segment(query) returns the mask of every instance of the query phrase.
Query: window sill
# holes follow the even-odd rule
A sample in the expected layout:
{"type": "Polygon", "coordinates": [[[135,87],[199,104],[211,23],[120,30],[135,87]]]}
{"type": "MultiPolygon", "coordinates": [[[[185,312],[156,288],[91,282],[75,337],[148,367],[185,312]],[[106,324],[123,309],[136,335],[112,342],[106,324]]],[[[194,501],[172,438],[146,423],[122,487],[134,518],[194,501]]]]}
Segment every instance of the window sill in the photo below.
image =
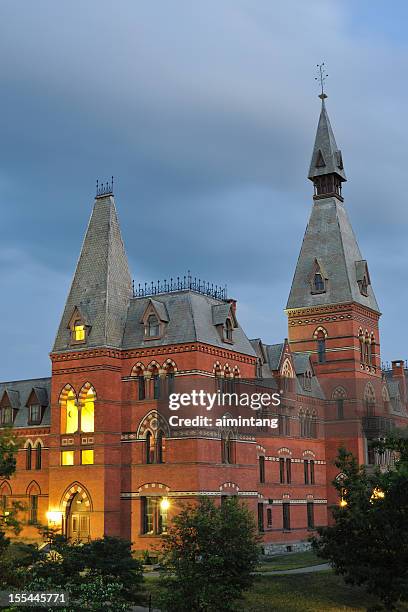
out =
{"type": "Polygon", "coordinates": [[[164,337],[161,335],[159,336],[145,336],[144,339],[145,342],[151,341],[158,340],[162,339],[164,337]]]}

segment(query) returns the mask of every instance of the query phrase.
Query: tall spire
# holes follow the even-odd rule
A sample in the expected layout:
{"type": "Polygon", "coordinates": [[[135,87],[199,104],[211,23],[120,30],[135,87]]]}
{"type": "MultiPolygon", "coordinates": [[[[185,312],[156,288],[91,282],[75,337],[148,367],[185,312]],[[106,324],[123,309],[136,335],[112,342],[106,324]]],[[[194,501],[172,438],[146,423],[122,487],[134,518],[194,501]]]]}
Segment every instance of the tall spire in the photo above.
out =
{"type": "Polygon", "coordinates": [[[54,345],[53,351],[75,350],[94,347],[121,347],[123,332],[132,291],[128,263],[122,239],[111,185],[99,188],[66,304],[54,345]],[[83,336],[79,335],[80,342],[73,341],[73,326],[78,319],[84,328],[83,336]]]}
{"type": "Polygon", "coordinates": [[[324,84],[325,76],[322,71],[323,64],[318,66],[320,74],[318,78],[321,85],[321,92],[319,96],[321,100],[321,109],[313,151],[310,166],[308,177],[313,183],[315,188],[314,198],[318,199],[330,196],[334,196],[341,199],[341,183],[347,180],[344,170],[341,151],[338,149],[327,111],[325,101],[328,98],[324,91],[324,84]]]}

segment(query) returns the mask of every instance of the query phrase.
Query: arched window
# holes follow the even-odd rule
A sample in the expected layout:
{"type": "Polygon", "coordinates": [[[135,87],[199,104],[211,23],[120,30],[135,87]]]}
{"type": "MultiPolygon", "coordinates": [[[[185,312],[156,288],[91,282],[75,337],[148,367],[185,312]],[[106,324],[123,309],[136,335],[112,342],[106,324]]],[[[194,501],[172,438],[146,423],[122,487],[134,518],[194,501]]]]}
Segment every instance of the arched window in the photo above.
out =
{"type": "Polygon", "coordinates": [[[40,470],[42,467],[42,446],[40,442],[37,442],[36,449],[36,455],[35,466],[37,470],[40,470]]]}
{"type": "Polygon", "coordinates": [[[151,313],[148,317],[147,322],[147,335],[150,337],[156,337],[160,336],[160,324],[158,319],[156,315],[151,313]]]}
{"type": "Polygon", "coordinates": [[[375,416],[376,398],[374,389],[370,382],[366,384],[364,395],[364,399],[366,411],[366,416],[375,416]]]}
{"type": "Polygon", "coordinates": [[[223,381],[221,367],[219,363],[217,363],[214,368],[215,382],[215,387],[216,393],[218,390],[221,394],[223,391],[223,381]]]}
{"type": "Polygon", "coordinates": [[[164,442],[163,433],[160,429],[157,433],[156,438],[155,451],[155,463],[163,463],[164,451],[164,442]]]}
{"type": "Polygon", "coordinates": [[[370,342],[368,332],[365,333],[364,342],[364,363],[368,365],[369,364],[370,364],[371,357],[370,352],[370,342]]]}
{"type": "Polygon", "coordinates": [[[375,352],[375,338],[373,333],[371,333],[370,338],[370,365],[376,365],[375,352]]]}
{"type": "Polygon", "coordinates": [[[265,483],[265,458],[264,456],[260,456],[259,459],[259,482],[261,483],[265,483]]]}
{"type": "Polygon", "coordinates": [[[231,432],[225,433],[223,432],[221,436],[221,457],[222,463],[229,464],[234,463],[233,448],[233,443],[232,436],[231,432]]]}
{"type": "Polygon", "coordinates": [[[167,363],[166,366],[166,377],[165,381],[166,391],[168,396],[174,392],[175,373],[173,364],[171,363],[167,363]]]}
{"type": "Polygon", "coordinates": [[[323,331],[320,330],[318,333],[317,340],[317,345],[318,363],[325,363],[326,361],[326,339],[323,331]]]}
{"type": "Polygon", "coordinates": [[[85,394],[81,391],[81,431],[85,433],[89,433],[94,432],[94,418],[95,408],[94,406],[96,397],[94,389],[90,386],[85,394]]]}
{"type": "Polygon", "coordinates": [[[364,363],[364,337],[362,329],[360,327],[359,334],[359,341],[360,355],[360,359],[361,363],[364,363]]]}
{"type": "Polygon", "coordinates": [[[78,431],[78,408],[76,396],[74,390],[68,384],[62,391],[60,398],[61,414],[61,433],[64,434],[74,433],[78,431]]]}
{"type": "Polygon", "coordinates": [[[145,443],[145,460],[147,464],[153,464],[155,461],[155,447],[154,438],[151,432],[149,430],[146,434],[145,443]]]}
{"type": "Polygon", "coordinates": [[[317,416],[316,411],[313,411],[311,416],[310,419],[310,437],[313,438],[317,438],[317,416]]]}
{"type": "Polygon", "coordinates": [[[32,468],[32,447],[31,443],[28,443],[26,447],[26,470],[31,470],[32,468]]]}

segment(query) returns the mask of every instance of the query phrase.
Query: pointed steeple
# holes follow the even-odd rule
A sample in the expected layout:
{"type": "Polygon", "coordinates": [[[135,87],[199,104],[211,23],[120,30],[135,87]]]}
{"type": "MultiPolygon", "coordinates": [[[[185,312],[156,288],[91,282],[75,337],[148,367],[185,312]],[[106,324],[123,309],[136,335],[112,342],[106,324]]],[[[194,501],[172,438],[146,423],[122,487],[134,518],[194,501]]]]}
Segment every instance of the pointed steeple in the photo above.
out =
{"type": "Polygon", "coordinates": [[[338,148],[330,122],[327,111],[325,102],[326,94],[322,93],[320,96],[322,103],[321,111],[312,156],[308,177],[314,184],[315,190],[315,198],[327,197],[328,195],[332,195],[341,198],[341,183],[347,180],[344,170],[341,152],[338,148]]]}
{"type": "Polygon", "coordinates": [[[314,204],[304,237],[293,280],[286,309],[310,308],[314,306],[329,305],[356,302],[378,312],[378,307],[369,276],[367,262],[363,259],[341,196],[341,183],[346,180],[340,152],[337,146],[325,106],[325,94],[321,93],[322,106],[308,178],[314,182],[315,187],[314,204]]]}
{"type": "Polygon", "coordinates": [[[113,194],[100,190],[96,198],[78,262],[54,345],[53,351],[77,350],[82,348],[101,347],[121,347],[123,333],[128,308],[132,293],[131,279],[126,255],[119,226],[113,194]],[[77,334],[74,326],[78,327],[77,334]]]}

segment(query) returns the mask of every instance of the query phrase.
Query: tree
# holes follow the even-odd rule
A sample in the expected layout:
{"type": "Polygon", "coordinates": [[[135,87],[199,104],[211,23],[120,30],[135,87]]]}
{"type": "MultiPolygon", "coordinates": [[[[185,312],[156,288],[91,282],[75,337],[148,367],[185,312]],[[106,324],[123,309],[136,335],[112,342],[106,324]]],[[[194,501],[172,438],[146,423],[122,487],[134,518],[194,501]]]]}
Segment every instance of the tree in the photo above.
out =
{"type": "Polygon", "coordinates": [[[68,610],[86,609],[93,610],[125,610],[138,602],[143,576],[141,562],[133,557],[130,542],[117,538],[105,536],[85,544],[70,544],[63,536],[48,532],[49,551],[33,564],[25,576],[24,588],[28,591],[37,591],[52,589],[68,591],[72,605],[68,610]]]}
{"type": "MultiPolygon", "coordinates": [[[[13,571],[12,564],[7,554],[10,546],[10,540],[7,534],[11,532],[18,534],[21,530],[21,524],[18,518],[18,513],[24,508],[22,504],[18,502],[13,502],[12,504],[1,508],[0,513],[0,585],[7,584],[9,577],[13,575],[13,571]]],[[[6,479],[7,481],[12,476],[16,468],[16,457],[20,442],[11,428],[2,428],[0,431],[0,480],[6,479]]]]}
{"type": "Polygon", "coordinates": [[[235,498],[228,499],[218,508],[209,498],[201,498],[197,506],[185,506],[174,519],[168,533],[163,536],[163,564],[165,571],[162,581],[164,588],[164,594],[161,604],[165,610],[232,610],[234,604],[241,596],[243,591],[250,587],[253,581],[252,573],[257,563],[259,552],[258,546],[259,538],[253,516],[249,509],[235,498]]]}
{"type": "Polygon", "coordinates": [[[378,442],[376,446],[380,453],[387,449],[399,452],[399,457],[394,468],[382,474],[378,469],[371,474],[363,467],[358,466],[356,459],[343,448],[339,450],[339,455],[335,463],[341,475],[333,484],[339,492],[339,505],[331,508],[335,524],[318,529],[319,537],[313,539],[312,544],[317,554],[330,562],[337,573],[342,575],[347,583],[365,586],[368,591],[378,596],[387,610],[393,610],[397,601],[408,599],[408,441],[405,435],[398,434],[388,438],[385,442],[378,442]]]}

